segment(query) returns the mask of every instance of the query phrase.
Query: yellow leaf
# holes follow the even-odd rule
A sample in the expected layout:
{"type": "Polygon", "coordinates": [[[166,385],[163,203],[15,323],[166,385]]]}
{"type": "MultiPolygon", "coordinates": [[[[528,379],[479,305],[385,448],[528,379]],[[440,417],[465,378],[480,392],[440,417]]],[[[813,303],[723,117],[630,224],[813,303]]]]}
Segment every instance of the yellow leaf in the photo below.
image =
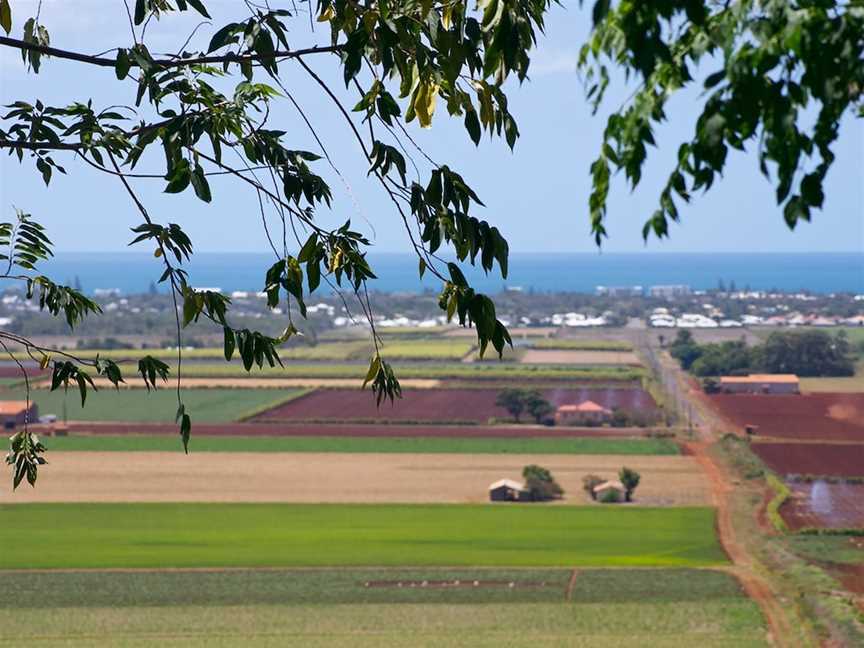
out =
{"type": "Polygon", "coordinates": [[[317,22],[327,22],[335,17],[335,12],[332,5],[329,5],[319,16],[317,19],[317,22]]]}
{"type": "Polygon", "coordinates": [[[441,21],[443,26],[445,30],[449,30],[451,26],[452,22],[452,13],[453,9],[452,5],[448,5],[443,8],[441,17],[441,21]]]}
{"type": "Polygon", "coordinates": [[[413,105],[421,127],[426,128],[430,128],[435,110],[437,96],[439,88],[437,84],[430,82],[421,82],[418,88],[413,105]]]}
{"type": "Polygon", "coordinates": [[[40,369],[44,370],[45,369],[46,369],[50,361],[50,356],[46,354],[43,354],[40,360],[40,369]]]}
{"type": "Polygon", "coordinates": [[[154,257],[158,258],[162,256],[162,252],[161,248],[157,248],[154,252],[154,257]]]}

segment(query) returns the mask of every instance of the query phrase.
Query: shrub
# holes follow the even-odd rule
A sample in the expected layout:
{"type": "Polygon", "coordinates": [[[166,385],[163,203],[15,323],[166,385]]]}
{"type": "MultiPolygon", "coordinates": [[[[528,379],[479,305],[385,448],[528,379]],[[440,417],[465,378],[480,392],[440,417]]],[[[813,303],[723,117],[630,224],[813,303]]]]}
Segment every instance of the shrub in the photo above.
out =
{"type": "Polygon", "coordinates": [[[538,465],[532,464],[524,467],[522,474],[526,488],[534,501],[544,501],[561,498],[564,492],[560,485],[556,482],[550,471],[538,465]]]}
{"type": "Polygon", "coordinates": [[[584,490],[592,499],[596,500],[597,498],[594,492],[594,488],[605,481],[602,477],[594,474],[584,476],[582,481],[584,490]]]}
{"type": "Polygon", "coordinates": [[[607,489],[600,494],[599,501],[602,503],[617,503],[621,502],[619,492],[614,489],[607,489]]]}

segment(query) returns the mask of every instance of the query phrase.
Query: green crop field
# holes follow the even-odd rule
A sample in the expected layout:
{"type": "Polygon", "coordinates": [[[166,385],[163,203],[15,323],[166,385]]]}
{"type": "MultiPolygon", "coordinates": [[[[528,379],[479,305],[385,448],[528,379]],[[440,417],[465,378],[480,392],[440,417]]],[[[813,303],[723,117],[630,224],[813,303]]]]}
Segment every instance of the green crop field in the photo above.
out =
{"type": "Polygon", "coordinates": [[[533,341],[530,346],[534,348],[543,349],[568,350],[614,351],[633,351],[632,344],[626,341],[594,339],[552,338],[545,338],[533,341]]]}
{"type": "Polygon", "coordinates": [[[570,586],[570,570],[412,569],[408,570],[315,570],[289,571],[18,573],[4,574],[4,587],[0,592],[0,641],[19,641],[22,634],[39,645],[231,646],[251,641],[257,646],[301,645],[315,647],[355,646],[522,647],[622,645],[766,647],[765,626],[757,605],[745,597],[733,576],[709,570],[663,569],[580,570],[570,586]],[[461,586],[423,587],[423,582],[459,582],[461,586]],[[385,580],[389,586],[372,587],[365,584],[385,580]]]}
{"type": "MultiPolygon", "coordinates": [[[[195,452],[323,452],[354,453],[454,453],[477,454],[575,454],[598,455],[679,455],[679,446],[669,439],[641,438],[627,439],[537,437],[539,438],[447,438],[425,437],[345,437],[329,436],[271,437],[211,436],[195,435],[191,444],[195,452]]],[[[140,436],[136,435],[110,436],[97,435],[57,437],[44,440],[51,451],[176,451],[177,441],[173,435],[140,436]]]]}
{"type": "Polygon", "coordinates": [[[382,349],[383,356],[393,360],[458,360],[466,356],[475,346],[471,341],[455,339],[400,340],[385,340],[382,349]]]}
{"type": "MultiPolygon", "coordinates": [[[[565,365],[531,365],[502,362],[474,363],[423,363],[399,361],[393,366],[399,378],[480,380],[575,380],[598,381],[627,381],[640,380],[646,375],[644,369],[631,367],[589,366],[572,367],[565,365]]],[[[287,363],[285,367],[265,368],[260,370],[256,367],[250,372],[246,372],[238,362],[183,363],[183,375],[190,377],[202,377],[307,378],[357,378],[361,383],[369,367],[364,363],[287,363]]],[[[123,367],[130,376],[135,372],[135,368],[130,365],[123,367]]]]}
{"type": "Polygon", "coordinates": [[[24,504],[0,506],[0,546],[14,548],[0,553],[0,569],[35,568],[61,568],[331,566],[483,566],[533,567],[544,566],[709,566],[727,562],[714,532],[715,512],[710,508],[587,508],[532,505],[355,505],[233,504],[24,504]]]}
{"type": "MultiPolygon", "coordinates": [[[[62,419],[64,410],[69,420],[143,422],[173,422],[177,407],[176,392],[168,387],[154,391],[122,389],[102,389],[98,391],[88,390],[86,405],[82,408],[78,389],[71,386],[67,393],[62,389],[53,392],[46,390],[31,390],[31,398],[38,406],[41,415],[54,414],[62,419]]],[[[305,390],[282,390],[278,391],[246,389],[188,389],[183,391],[183,401],[197,422],[232,422],[304,394],[305,390]]],[[[23,389],[3,391],[3,398],[24,399],[23,389]]]]}

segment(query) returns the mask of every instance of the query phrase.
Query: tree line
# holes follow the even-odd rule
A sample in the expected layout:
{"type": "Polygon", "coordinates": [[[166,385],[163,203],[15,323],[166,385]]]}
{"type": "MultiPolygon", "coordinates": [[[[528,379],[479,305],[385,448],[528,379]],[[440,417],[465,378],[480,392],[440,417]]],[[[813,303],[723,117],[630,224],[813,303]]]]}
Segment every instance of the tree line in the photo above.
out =
{"type": "Polygon", "coordinates": [[[807,377],[852,376],[855,372],[855,356],[853,348],[844,330],[834,334],[819,330],[793,331],[780,331],[771,333],[764,343],[753,346],[748,345],[744,339],[718,343],[698,344],[690,331],[680,330],[669,348],[670,354],[680,363],[682,368],[697,376],[744,375],[751,373],[784,373],[807,377]]]}

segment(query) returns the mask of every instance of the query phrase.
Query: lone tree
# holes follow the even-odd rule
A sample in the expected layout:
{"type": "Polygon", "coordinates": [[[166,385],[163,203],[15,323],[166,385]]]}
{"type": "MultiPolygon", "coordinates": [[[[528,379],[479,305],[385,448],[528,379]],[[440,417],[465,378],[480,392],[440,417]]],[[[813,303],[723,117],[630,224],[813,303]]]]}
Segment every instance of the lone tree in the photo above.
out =
{"type": "Polygon", "coordinates": [[[514,418],[516,422],[520,421],[521,414],[525,411],[526,403],[524,390],[512,388],[503,390],[496,396],[496,405],[505,408],[514,418]]]}
{"type": "Polygon", "coordinates": [[[641,476],[638,472],[623,466],[619,472],[619,480],[625,489],[625,501],[631,502],[633,493],[640,483],[641,476]]]}
{"type": "MultiPolygon", "coordinates": [[[[131,244],[153,251],[159,281],[167,285],[175,302],[178,357],[174,367],[146,355],[135,368],[149,389],[171,377],[176,378],[177,419],[184,448],[188,446],[193,421],[182,400],[181,338],[187,326],[207,322],[223,331],[226,361],[238,356],[246,369],[279,363],[278,347],[298,333],[293,317],[306,314],[305,298],[322,285],[344,292],[371,326],[375,349],[365,379],[378,402],[400,396],[399,379],[380,351],[367,284],[377,278],[366,258],[367,237],[347,222],[338,227],[325,227],[318,215],[333,204],[329,180],[343,178],[326,147],[330,136],[354,139],[373,181],[391,202],[396,221],[407,230],[421,277],[428,273],[442,282],[439,304],[447,317],[475,327],[482,356],[490,344],[499,355],[511,340],[489,297],[471,288],[461,268],[467,263],[508,276],[508,243],[496,226],[475,216],[482,202],[463,176],[445,160],[434,160],[416,145],[405,124],[431,127],[438,106],[461,121],[475,145],[485,132],[515,146],[520,131],[508,105],[507,80],[528,80],[533,49],[552,0],[413,1],[405,0],[320,0],[307,11],[293,2],[229,3],[237,15],[224,25],[201,24],[166,55],[148,48],[148,26],[184,11],[210,19],[209,0],[135,0],[116,4],[118,21],[128,22],[128,39],[98,55],[56,47],[50,38],[51,7],[38,4],[35,16],[20,17],[16,0],[0,0],[0,47],[19,52],[26,67],[37,75],[45,64],[105,69],[105,79],[59,106],[29,96],[13,102],[0,120],[0,148],[33,166],[46,184],[76,164],[94,169],[128,196],[131,244]],[[273,263],[261,273],[268,304],[287,312],[285,330],[274,338],[232,323],[230,300],[216,291],[196,290],[187,269],[194,244],[179,224],[170,222],[141,198],[140,182],[158,183],[169,194],[190,192],[207,204],[214,200],[210,179],[221,174],[253,193],[273,263]],[[281,73],[288,65],[307,78],[343,118],[344,132],[324,134],[314,128],[308,97],[298,95],[281,73]],[[270,123],[274,103],[285,102],[297,112],[297,126],[270,123]],[[112,76],[127,90],[126,106],[97,95],[112,76]],[[314,152],[289,141],[301,127],[317,142],[314,152]],[[457,260],[445,263],[439,254],[446,248],[457,260]]],[[[843,115],[864,110],[864,17],[857,2],[794,0],[788,2],[683,0],[631,2],[594,1],[594,27],[579,60],[589,99],[598,107],[610,82],[610,68],[638,84],[630,99],[609,117],[598,156],[590,170],[593,185],[587,208],[597,243],[606,236],[606,207],[612,171],[623,170],[631,185],[639,184],[654,126],[664,119],[667,99],[696,80],[702,60],[718,68],[706,77],[695,134],[681,145],[656,209],[646,220],[642,235],[667,236],[669,219],[679,220],[678,205],[696,191],[709,189],[724,169],[728,150],[758,143],[759,168],[772,182],[790,228],[822,206],[823,182],[834,159],[831,149],[843,115]]],[[[0,243],[9,264],[2,278],[22,283],[42,308],[74,325],[101,309],[80,291],[43,276],[37,266],[53,254],[49,234],[26,209],[0,227],[0,243]]],[[[88,360],[0,330],[0,346],[22,348],[33,362],[52,370],[52,389],[73,385],[84,400],[97,375],[119,386],[129,369],[106,359],[88,360]]],[[[7,461],[13,468],[13,485],[35,482],[44,449],[26,426],[13,437],[7,461]]],[[[15,356],[24,375],[29,399],[27,367],[15,356]]]]}
{"type": "Polygon", "coordinates": [[[545,418],[555,410],[550,402],[544,398],[540,392],[536,390],[531,390],[525,393],[525,404],[527,412],[533,417],[536,423],[542,423],[545,418]]]}

